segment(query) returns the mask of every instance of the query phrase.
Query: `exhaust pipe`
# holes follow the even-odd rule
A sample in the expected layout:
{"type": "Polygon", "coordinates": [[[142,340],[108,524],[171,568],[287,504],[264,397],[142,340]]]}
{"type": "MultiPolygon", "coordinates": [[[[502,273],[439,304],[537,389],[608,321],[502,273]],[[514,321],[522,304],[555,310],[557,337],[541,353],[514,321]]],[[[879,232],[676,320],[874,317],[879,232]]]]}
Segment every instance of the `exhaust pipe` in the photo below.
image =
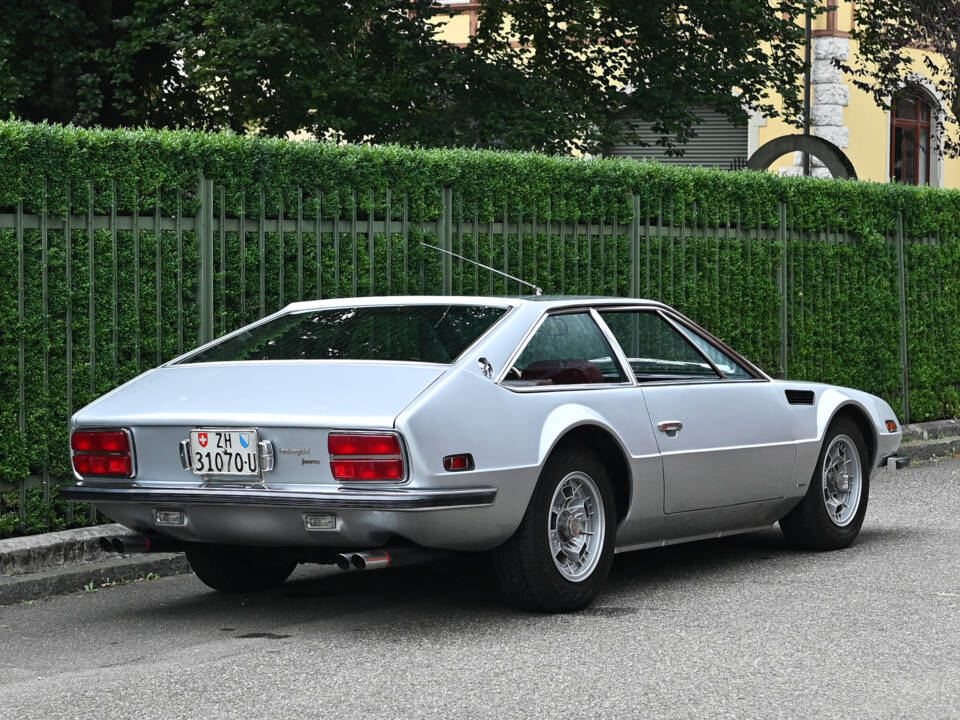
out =
{"type": "Polygon", "coordinates": [[[102,551],[107,552],[125,554],[167,552],[182,552],[186,547],[184,543],[158,535],[151,536],[141,535],[126,535],[122,536],[105,536],[99,538],[99,544],[102,551]]]}
{"type": "Polygon", "coordinates": [[[449,551],[402,547],[400,548],[388,548],[342,553],[335,556],[335,562],[340,570],[369,570],[419,564],[439,559],[451,555],[449,551]]]}

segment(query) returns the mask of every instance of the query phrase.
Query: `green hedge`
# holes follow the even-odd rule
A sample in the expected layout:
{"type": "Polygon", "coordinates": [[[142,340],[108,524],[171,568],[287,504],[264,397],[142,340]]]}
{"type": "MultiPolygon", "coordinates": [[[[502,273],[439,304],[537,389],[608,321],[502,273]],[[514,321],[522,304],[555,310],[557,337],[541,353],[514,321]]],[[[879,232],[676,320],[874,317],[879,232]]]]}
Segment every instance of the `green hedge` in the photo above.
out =
{"type": "MultiPolygon", "coordinates": [[[[81,223],[66,242],[61,215],[110,214],[116,192],[116,214],[131,215],[193,216],[198,210],[197,181],[201,173],[215,181],[215,216],[303,217],[302,254],[292,233],[265,235],[266,288],[260,306],[258,237],[229,232],[215,238],[215,327],[218,334],[299,297],[346,296],[356,293],[440,292],[441,257],[418,243],[438,240],[417,226],[441,216],[441,187],[454,189],[454,233],[458,220],[527,222],[523,234],[507,238],[508,269],[552,292],[630,294],[632,195],[637,196],[644,228],[684,226],[683,237],[645,237],[640,244],[639,294],[666,301],[693,317],[772,372],[780,373],[780,208],[787,207],[788,376],[855,386],[881,395],[902,412],[898,267],[894,236],[902,216],[906,245],[910,411],[912,421],[957,415],[960,398],[960,193],[869,183],[778,178],[764,173],[711,171],[619,160],[583,160],[518,153],[343,146],[177,131],[100,131],[2,121],[0,132],[0,211],[50,216],[45,259],[39,229],[24,230],[22,286],[19,277],[20,247],[12,226],[0,230],[0,488],[0,535],[64,526],[68,512],[56,499],[55,484],[69,478],[65,425],[71,410],[198,341],[197,237],[183,232],[179,256],[175,233],[116,233],[117,273],[113,273],[113,237],[101,228],[94,235],[94,368],[91,373],[88,233],[81,223]],[[346,223],[339,238],[323,233],[318,264],[313,219],[350,218],[355,191],[358,217],[385,217],[386,190],[392,192],[391,214],[398,232],[406,196],[411,232],[406,254],[399,234],[376,240],[372,287],[365,237],[356,246],[356,266],[346,223]],[[571,223],[616,224],[617,236],[601,244],[597,236],[572,244],[571,223]],[[25,433],[19,432],[19,346],[25,347],[25,433]],[[67,364],[67,307],[72,317],[72,366],[67,364]],[[18,289],[23,287],[26,320],[18,321],[18,289]],[[36,485],[46,470],[52,490],[36,485]],[[156,266],[161,270],[158,308],[156,266]],[[247,266],[241,282],[240,256],[247,266]]],[[[454,260],[453,291],[466,293],[517,292],[518,286],[454,260]]],[[[478,235],[455,236],[453,248],[497,267],[503,265],[503,238],[488,238],[482,228],[478,235]]],[[[88,521],[87,510],[73,511],[72,523],[88,521]]]]}

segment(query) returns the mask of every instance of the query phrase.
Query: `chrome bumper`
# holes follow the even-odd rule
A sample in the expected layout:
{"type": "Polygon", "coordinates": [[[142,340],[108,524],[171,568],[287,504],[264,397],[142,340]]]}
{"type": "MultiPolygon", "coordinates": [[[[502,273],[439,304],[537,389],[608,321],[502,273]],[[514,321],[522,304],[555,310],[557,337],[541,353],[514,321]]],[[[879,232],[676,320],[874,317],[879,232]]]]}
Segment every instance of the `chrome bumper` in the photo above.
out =
{"type": "Polygon", "coordinates": [[[497,491],[491,487],[440,489],[424,489],[406,488],[367,490],[338,488],[327,491],[296,491],[236,488],[180,488],[133,486],[74,485],[60,488],[60,495],[67,500],[94,503],[121,503],[163,505],[207,505],[275,507],[309,509],[395,511],[424,511],[488,506],[493,504],[497,491]]]}

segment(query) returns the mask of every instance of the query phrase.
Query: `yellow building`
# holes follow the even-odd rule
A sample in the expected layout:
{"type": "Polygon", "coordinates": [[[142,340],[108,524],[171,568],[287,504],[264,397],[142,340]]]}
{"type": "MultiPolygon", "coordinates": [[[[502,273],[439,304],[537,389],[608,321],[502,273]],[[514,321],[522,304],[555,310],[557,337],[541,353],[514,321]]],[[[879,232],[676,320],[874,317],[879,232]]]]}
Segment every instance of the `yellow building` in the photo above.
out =
{"type": "MultiPolygon", "coordinates": [[[[811,97],[811,133],[830,141],[845,152],[861,180],[930,185],[936,187],[960,188],[960,159],[943,157],[936,140],[938,120],[944,117],[943,105],[924,66],[925,49],[909,50],[914,62],[910,98],[899,101],[892,112],[881,109],[870,94],[858,88],[835,66],[835,61],[855,63],[858,43],[852,38],[854,18],[854,0],[824,0],[828,10],[814,21],[812,44],[811,97]]],[[[683,157],[668,157],[663,149],[651,144],[647,146],[624,144],[610,148],[609,155],[653,159],[681,164],[715,166],[732,169],[742,167],[758,147],[775,138],[800,132],[780,118],[770,118],[754,115],[746,127],[735,127],[719,113],[703,110],[697,136],[686,148],[683,157]]],[[[457,13],[440,30],[441,36],[452,43],[466,43],[475,31],[480,4],[471,0],[439,0],[457,13]]],[[[770,168],[781,174],[802,174],[802,160],[798,153],[782,157],[770,168]]],[[[830,177],[827,169],[814,159],[812,175],[830,177]]],[[[641,138],[655,139],[653,134],[639,127],[641,138]]]]}

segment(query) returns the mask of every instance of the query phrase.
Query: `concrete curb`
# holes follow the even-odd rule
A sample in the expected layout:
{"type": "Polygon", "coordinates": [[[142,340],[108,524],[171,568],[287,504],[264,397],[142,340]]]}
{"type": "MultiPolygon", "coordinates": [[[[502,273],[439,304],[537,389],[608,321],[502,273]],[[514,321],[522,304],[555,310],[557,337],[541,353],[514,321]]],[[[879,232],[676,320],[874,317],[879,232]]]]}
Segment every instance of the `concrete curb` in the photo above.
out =
{"type": "Polygon", "coordinates": [[[954,438],[960,438],[960,419],[947,419],[906,425],[902,426],[904,444],[935,439],[954,438]]]}
{"type": "Polygon", "coordinates": [[[960,419],[949,419],[906,425],[902,426],[903,440],[899,454],[909,456],[911,461],[918,462],[952,457],[960,453],[960,419]]]}
{"type": "Polygon", "coordinates": [[[109,555],[101,550],[99,543],[101,537],[117,535],[134,535],[132,531],[119,524],[102,525],[37,535],[11,538],[0,540],[0,576],[23,574],[60,566],[108,559],[109,555]]]}
{"type": "Polygon", "coordinates": [[[107,582],[128,582],[143,578],[149,574],[162,575],[174,575],[189,572],[189,567],[182,553],[168,554],[159,553],[131,556],[115,556],[114,559],[57,567],[30,573],[0,577],[0,606],[65,594],[82,590],[92,582],[95,589],[107,582]]]}
{"type": "Polygon", "coordinates": [[[102,552],[99,543],[100,538],[107,536],[131,536],[136,534],[118,523],[58,532],[0,540],[0,605],[37,599],[81,590],[91,582],[96,586],[106,582],[132,581],[150,574],[167,575],[189,572],[189,567],[184,556],[179,553],[120,555],[102,552]]]}

